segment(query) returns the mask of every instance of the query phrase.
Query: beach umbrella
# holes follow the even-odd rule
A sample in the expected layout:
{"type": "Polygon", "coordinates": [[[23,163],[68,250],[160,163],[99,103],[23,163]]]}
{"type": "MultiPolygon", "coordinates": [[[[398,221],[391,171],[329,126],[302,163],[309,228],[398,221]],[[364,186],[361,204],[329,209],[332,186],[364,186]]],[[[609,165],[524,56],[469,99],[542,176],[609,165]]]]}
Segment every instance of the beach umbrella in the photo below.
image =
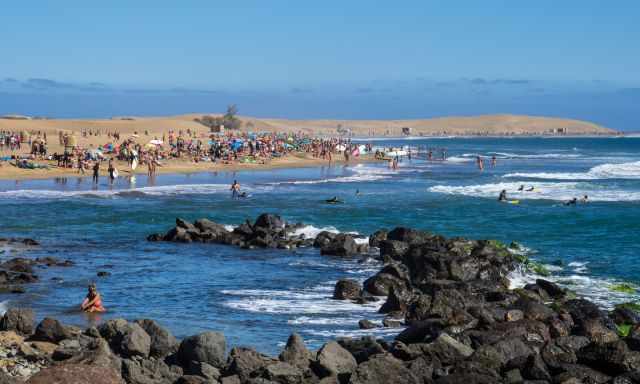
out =
{"type": "Polygon", "coordinates": [[[162,145],[163,143],[163,141],[162,140],[154,139],[149,142],[149,144],[158,145],[162,145]]]}

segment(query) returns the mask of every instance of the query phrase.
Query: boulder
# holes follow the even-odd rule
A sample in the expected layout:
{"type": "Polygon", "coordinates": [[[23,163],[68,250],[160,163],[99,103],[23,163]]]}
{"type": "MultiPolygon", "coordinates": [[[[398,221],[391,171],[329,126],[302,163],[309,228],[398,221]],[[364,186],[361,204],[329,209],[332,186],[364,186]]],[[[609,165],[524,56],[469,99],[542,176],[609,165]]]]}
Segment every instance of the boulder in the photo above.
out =
{"type": "Polygon", "coordinates": [[[284,229],[285,223],[280,216],[271,214],[263,213],[257,218],[254,224],[254,228],[258,227],[267,229],[272,232],[279,232],[284,229]]]}
{"type": "Polygon", "coordinates": [[[199,219],[194,222],[194,226],[202,233],[211,233],[217,235],[223,234],[228,232],[224,225],[216,223],[205,218],[199,219]]]}
{"type": "Polygon", "coordinates": [[[140,325],[133,323],[129,323],[123,319],[115,319],[108,321],[101,325],[98,329],[102,337],[107,340],[112,349],[118,354],[124,357],[140,356],[145,357],[149,356],[151,345],[151,338],[140,325]]]}
{"type": "Polygon", "coordinates": [[[402,361],[388,355],[378,355],[371,358],[367,361],[360,364],[350,378],[349,384],[380,384],[393,383],[416,384],[423,384],[422,378],[415,375],[410,369],[406,368],[402,361]]]}
{"type": "Polygon", "coordinates": [[[216,368],[222,368],[225,364],[226,340],[222,333],[214,332],[207,332],[185,338],[180,344],[177,354],[178,359],[184,366],[188,366],[190,362],[205,362],[216,368]]]}
{"type": "Polygon", "coordinates": [[[386,301],[379,310],[380,313],[405,313],[415,298],[414,294],[409,290],[398,287],[391,286],[386,301]]]}
{"type": "Polygon", "coordinates": [[[443,326],[442,321],[435,319],[431,320],[413,321],[410,326],[401,332],[395,339],[405,344],[419,343],[431,341],[437,337],[442,332],[443,326]]]}
{"type": "Polygon", "coordinates": [[[538,286],[548,294],[551,298],[555,299],[559,299],[563,298],[566,294],[566,289],[562,288],[558,284],[542,279],[536,279],[536,285],[538,286]]]}
{"type": "Polygon", "coordinates": [[[330,242],[326,244],[321,247],[321,255],[344,256],[352,256],[358,254],[358,246],[357,244],[351,235],[342,233],[335,236],[330,242]]]}
{"type": "Polygon", "coordinates": [[[378,230],[369,236],[369,246],[372,247],[379,247],[380,242],[386,240],[387,238],[387,231],[385,230],[378,230]]]}
{"type": "Polygon", "coordinates": [[[188,232],[199,232],[198,228],[193,224],[185,220],[180,218],[176,218],[176,227],[185,229],[188,232]]]}
{"type": "Polygon", "coordinates": [[[175,382],[182,374],[182,370],[178,367],[169,367],[163,360],[149,359],[138,359],[134,360],[124,359],[122,366],[122,376],[128,384],[170,383],[175,382]]]}
{"type": "Polygon", "coordinates": [[[409,249],[409,244],[401,241],[392,240],[386,239],[388,240],[383,240],[378,243],[378,246],[380,250],[380,256],[389,258],[393,260],[400,261],[402,260],[409,249]]]}
{"type": "Polygon", "coordinates": [[[226,372],[233,374],[238,376],[242,382],[246,381],[259,369],[278,362],[277,360],[262,354],[250,348],[238,347],[234,347],[230,352],[228,366],[226,372]]]}
{"type": "Polygon", "coordinates": [[[312,355],[305,345],[303,339],[299,335],[294,333],[289,336],[285,347],[279,356],[279,360],[300,368],[304,369],[308,367],[311,359],[312,359],[312,355]]]}
{"type": "Polygon", "coordinates": [[[352,373],[357,367],[357,362],[353,355],[334,341],[330,341],[322,346],[317,354],[317,366],[322,376],[338,376],[352,373]]]}
{"type": "Polygon", "coordinates": [[[0,321],[0,331],[15,331],[20,334],[25,335],[31,335],[34,330],[35,315],[33,310],[24,308],[9,308],[0,321]]]}
{"type": "Polygon", "coordinates": [[[387,234],[387,240],[393,240],[403,242],[412,245],[423,244],[430,240],[429,239],[433,237],[430,233],[422,231],[404,227],[396,227],[387,234]]]}
{"type": "Polygon", "coordinates": [[[51,366],[40,371],[30,378],[26,384],[85,384],[89,383],[94,384],[125,384],[119,372],[112,368],[92,365],[74,364],[65,364],[63,365],[51,366]]]}
{"type": "Polygon", "coordinates": [[[472,355],[474,351],[472,348],[458,341],[446,333],[441,333],[435,340],[422,348],[424,354],[436,358],[445,365],[450,365],[458,361],[464,360],[472,355]]]}
{"type": "Polygon", "coordinates": [[[566,364],[576,364],[578,360],[577,358],[577,354],[579,350],[589,344],[589,340],[585,337],[581,336],[566,336],[556,338],[545,345],[541,352],[541,355],[545,363],[552,368],[557,369],[566,364]]]}
{"type": "Polygon", "coordinates": [[[373,355],[384,353],[386,352],[382,345],[371,336],[365,336],[358,339],[354,338],[340,338],[337,340],[338,344],[350,353],[355,358],[357,363],[359,364],[369,359],[373,355]]]}
{"type": "Polygon", "coordinates": [[[369,320],[365,319],[361,319],[358,323],[359,329],[371,329],[378,328],[378,326],[374,323],[369,320]]]}
{"type": "Polygon", "coordinates": [[[400,292],[401,291],[407,291],[406,283],[394,276],[390,274],[380,272],[375,275],[369,278],[365,281],[363,285],[365,291],[373,295],[378,296],[388,296],[392,287],[400,292]]]}
{"type": "Polygon", "coordinates": [[[619,340],[605,344],[599,343],[592,343],[584,347],[577,353],[578,361],[600,371],[610,375],[617,375],[633,371],[640,369],[640,352],[630,350],[625,342],[619,340]]]}
{"type": "Polygon", "coordinates": [[[323,246],[327,246],[336,236],[337,234],[331,232],[325,231],[323,231],[318,234],[314,240],[313,246],[317,248],[322,248],[323,246]]]}
{"type": "Polygon", "coordinates": [[[362,293],[362,289],[360,283],[355,280],[351,279],[339,279],[335,286],[333,295],[333,299],[342,300],[354,300],[359,298],[362,293]]]}
{"type": "Polygon", "coordinates": [[[302,383],[303,373],[300,368],[285,362],[276,362],[260,369],[259,374],[261,377],[276,383],[293,384],[302,383]]]}
{"type": "Polygon", "coordinates": [[[165,328],[161,326],[153,320],[147,319],[135,320],[135,323],[139,325],[150,337],[151,345],[149,355],[158,358],[162,358],[176,351],[179,344],[176,338],[172,334],[172,333],[165,328]]]}
{"type": "Polygon", "coordinates": [[[72,336],[71,334],[58,320],[51,318],[47,317],[40,322],[36,328],[35,333],[32,338],[32,340],[49,342],[53,343],[57,343],[72,336]]]}

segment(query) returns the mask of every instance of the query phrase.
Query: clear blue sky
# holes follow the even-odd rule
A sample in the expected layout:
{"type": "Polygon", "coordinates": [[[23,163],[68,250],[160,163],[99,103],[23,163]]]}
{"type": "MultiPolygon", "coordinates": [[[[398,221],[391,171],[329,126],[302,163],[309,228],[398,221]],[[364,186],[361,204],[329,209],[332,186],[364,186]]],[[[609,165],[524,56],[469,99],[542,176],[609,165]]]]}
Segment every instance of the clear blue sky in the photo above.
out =
{"type": "Polygon", "coordinates": [[[590,119],[620,129],[640,129],[627,106],[637,105],[640,94],[640,2],[634,1],[495,1],[251,1],[221,2],[208,0],[162,1],[139,0],[81,1],[23,1],[4,4],[0,16],[0,113],[15,112],[55,115],[151,114],[222,110],[227,103],[236,102],[244,114],[292,117],[387,118],[424,117],[448,114],[505,113],[547,114],[590,119]],[[67,106],[65,100],[81,105],[67,106]]]}

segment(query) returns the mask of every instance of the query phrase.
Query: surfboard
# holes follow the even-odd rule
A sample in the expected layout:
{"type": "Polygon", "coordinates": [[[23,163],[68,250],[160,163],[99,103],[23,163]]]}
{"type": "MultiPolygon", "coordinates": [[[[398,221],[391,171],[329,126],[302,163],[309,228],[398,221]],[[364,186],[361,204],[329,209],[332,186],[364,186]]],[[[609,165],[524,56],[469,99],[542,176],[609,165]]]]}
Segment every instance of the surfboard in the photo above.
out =
{"type": "Polygon", "coordinates": [[[509,204],[518,204],[521,202],[518,200],[511,200],[507,201],[509,204]]]}
{"type": "Polygon", "coordinates": [[[132,161],[131,168],[133,170],[134,170],[137,168],[138,164],[138,161],[135,157],[132,161]]]}

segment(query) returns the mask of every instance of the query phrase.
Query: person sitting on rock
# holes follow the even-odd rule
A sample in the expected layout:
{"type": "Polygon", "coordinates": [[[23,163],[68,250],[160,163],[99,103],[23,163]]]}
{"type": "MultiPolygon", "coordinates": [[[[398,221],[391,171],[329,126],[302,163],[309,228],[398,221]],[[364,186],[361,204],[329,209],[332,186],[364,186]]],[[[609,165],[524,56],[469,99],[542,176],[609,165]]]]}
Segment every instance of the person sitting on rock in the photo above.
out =
{"type": "Polygon", "coordinates": [[[98,293],[96,285],[93,283],[88,286],[88,293],[81,305],[81,309],[85,312],[105,312],[106,310],[102,304],[101,295],[98,293]]]}

